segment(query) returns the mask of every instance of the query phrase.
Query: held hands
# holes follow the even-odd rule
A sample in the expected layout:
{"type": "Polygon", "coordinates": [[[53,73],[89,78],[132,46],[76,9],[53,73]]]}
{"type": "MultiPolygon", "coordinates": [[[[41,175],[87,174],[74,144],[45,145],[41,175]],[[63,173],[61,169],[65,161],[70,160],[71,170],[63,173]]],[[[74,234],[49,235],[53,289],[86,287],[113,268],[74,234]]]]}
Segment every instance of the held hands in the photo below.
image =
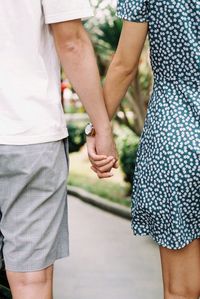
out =
{"type": "Polygon", "coordinates": [[[113,135],[111,131],[105,131],[101,133],[96,133],[95,137],[89,136],[91,137],[87,137],[87,142],[88,154],[90,161],[92,165],[91,168],[97,175],[100,179],[112,177],[113,176],[112,171],[111,173],[112,168],[117,168],[119,167],[118,162],[118,157],[115,143],[113,137],[113,135]]]}

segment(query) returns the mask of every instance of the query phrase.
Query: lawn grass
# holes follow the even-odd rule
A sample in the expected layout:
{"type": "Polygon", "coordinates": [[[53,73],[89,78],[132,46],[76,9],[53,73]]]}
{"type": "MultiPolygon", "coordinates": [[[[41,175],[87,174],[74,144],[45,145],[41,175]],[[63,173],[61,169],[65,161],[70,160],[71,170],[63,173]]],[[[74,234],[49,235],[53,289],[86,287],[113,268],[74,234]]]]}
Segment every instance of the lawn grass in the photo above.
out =
{"type": "Polygon", "coordinates": [[[123,181],[123,174],[119,169],[114,171],[114,176],[113,178],[101,180],[97,178],[96,174],[93,173],[90,168],[90,164],[88,160],[87,153],[85,147],[79,152],[70,154],[70,173],[68,181],[69,185],[80,187],[84,189],[89,192],[102,197],[111,201],[130,207],[131,202],[130,200],[130,196],[127,195],[131,186],[123,181]]]}

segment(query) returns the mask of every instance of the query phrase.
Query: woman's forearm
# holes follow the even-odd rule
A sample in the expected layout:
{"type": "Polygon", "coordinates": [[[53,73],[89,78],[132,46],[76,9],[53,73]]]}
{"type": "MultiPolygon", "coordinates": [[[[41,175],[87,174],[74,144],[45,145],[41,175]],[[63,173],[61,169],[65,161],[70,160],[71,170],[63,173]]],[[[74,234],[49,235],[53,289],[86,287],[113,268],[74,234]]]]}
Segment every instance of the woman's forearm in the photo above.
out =
{"type": "Polygon", "coordinates": [[[104,87],[104,97],[106,106],[110,120],[112,119],[116,112],[120,104],[128,89],[128,88],[132,81],[137,71],[137,65],[134,69],[130,69],[126,68],[123,64],[121,64],[114,59],[109,68],[105,82],[104,87]]]}
{"type": "Polygon", "coordinates": [[[139,59],[144,45],[147,34],[148,28],[148,23],[138,23],[128,22],[124,21],[121,35],[118,47],[116,53],[108,71],[107,76],[104,87],[104,96],[107,109],[110,119],[112,119],[117,110],[120,103],[126,93],[129,86],[137,72],[139,59]]]}

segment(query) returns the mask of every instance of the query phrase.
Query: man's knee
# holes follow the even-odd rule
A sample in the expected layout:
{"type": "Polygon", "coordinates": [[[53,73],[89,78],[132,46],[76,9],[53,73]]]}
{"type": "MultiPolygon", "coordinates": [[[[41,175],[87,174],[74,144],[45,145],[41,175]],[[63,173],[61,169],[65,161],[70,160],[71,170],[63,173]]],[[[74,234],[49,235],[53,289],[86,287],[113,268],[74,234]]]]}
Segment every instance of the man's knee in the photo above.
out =
{"type": "Polygon", "coordinates": [[[48,284],[52,279],[52,267],[50,267],[43,270],[34,272],[28,272],[24,273],[16,272],[7,272],[7,275],[10,283],[18,286],[19,287],[27,287],[33,285],[40,285],[40,286],[48,284]]]}
{"type": "Polygon", "coordinates": [[[44,270],[34,273],[24,273],[18,276],[18,283],[25,286],[28,285],[33,285],[38,284],[42,285],[47,283],[49,279],[47,275],[46,270],[44,270]]]}

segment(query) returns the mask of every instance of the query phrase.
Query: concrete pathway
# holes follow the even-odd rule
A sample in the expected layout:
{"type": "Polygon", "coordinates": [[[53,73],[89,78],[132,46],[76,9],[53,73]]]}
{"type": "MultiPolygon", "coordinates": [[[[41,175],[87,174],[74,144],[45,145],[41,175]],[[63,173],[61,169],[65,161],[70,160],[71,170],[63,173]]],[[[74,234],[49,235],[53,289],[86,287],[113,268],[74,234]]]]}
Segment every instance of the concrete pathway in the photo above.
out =
{"type": "Polygon", "coordinates": [[[55,267],[54,294],[54,299],[162,299],[162,286],[161,273],[159,261],[159,252],[157,247],[149,238],[133,237],[130,227],[130,222],[84,203],[73,197],[69,197],[71,257],[57,261],[55,267]]]}

